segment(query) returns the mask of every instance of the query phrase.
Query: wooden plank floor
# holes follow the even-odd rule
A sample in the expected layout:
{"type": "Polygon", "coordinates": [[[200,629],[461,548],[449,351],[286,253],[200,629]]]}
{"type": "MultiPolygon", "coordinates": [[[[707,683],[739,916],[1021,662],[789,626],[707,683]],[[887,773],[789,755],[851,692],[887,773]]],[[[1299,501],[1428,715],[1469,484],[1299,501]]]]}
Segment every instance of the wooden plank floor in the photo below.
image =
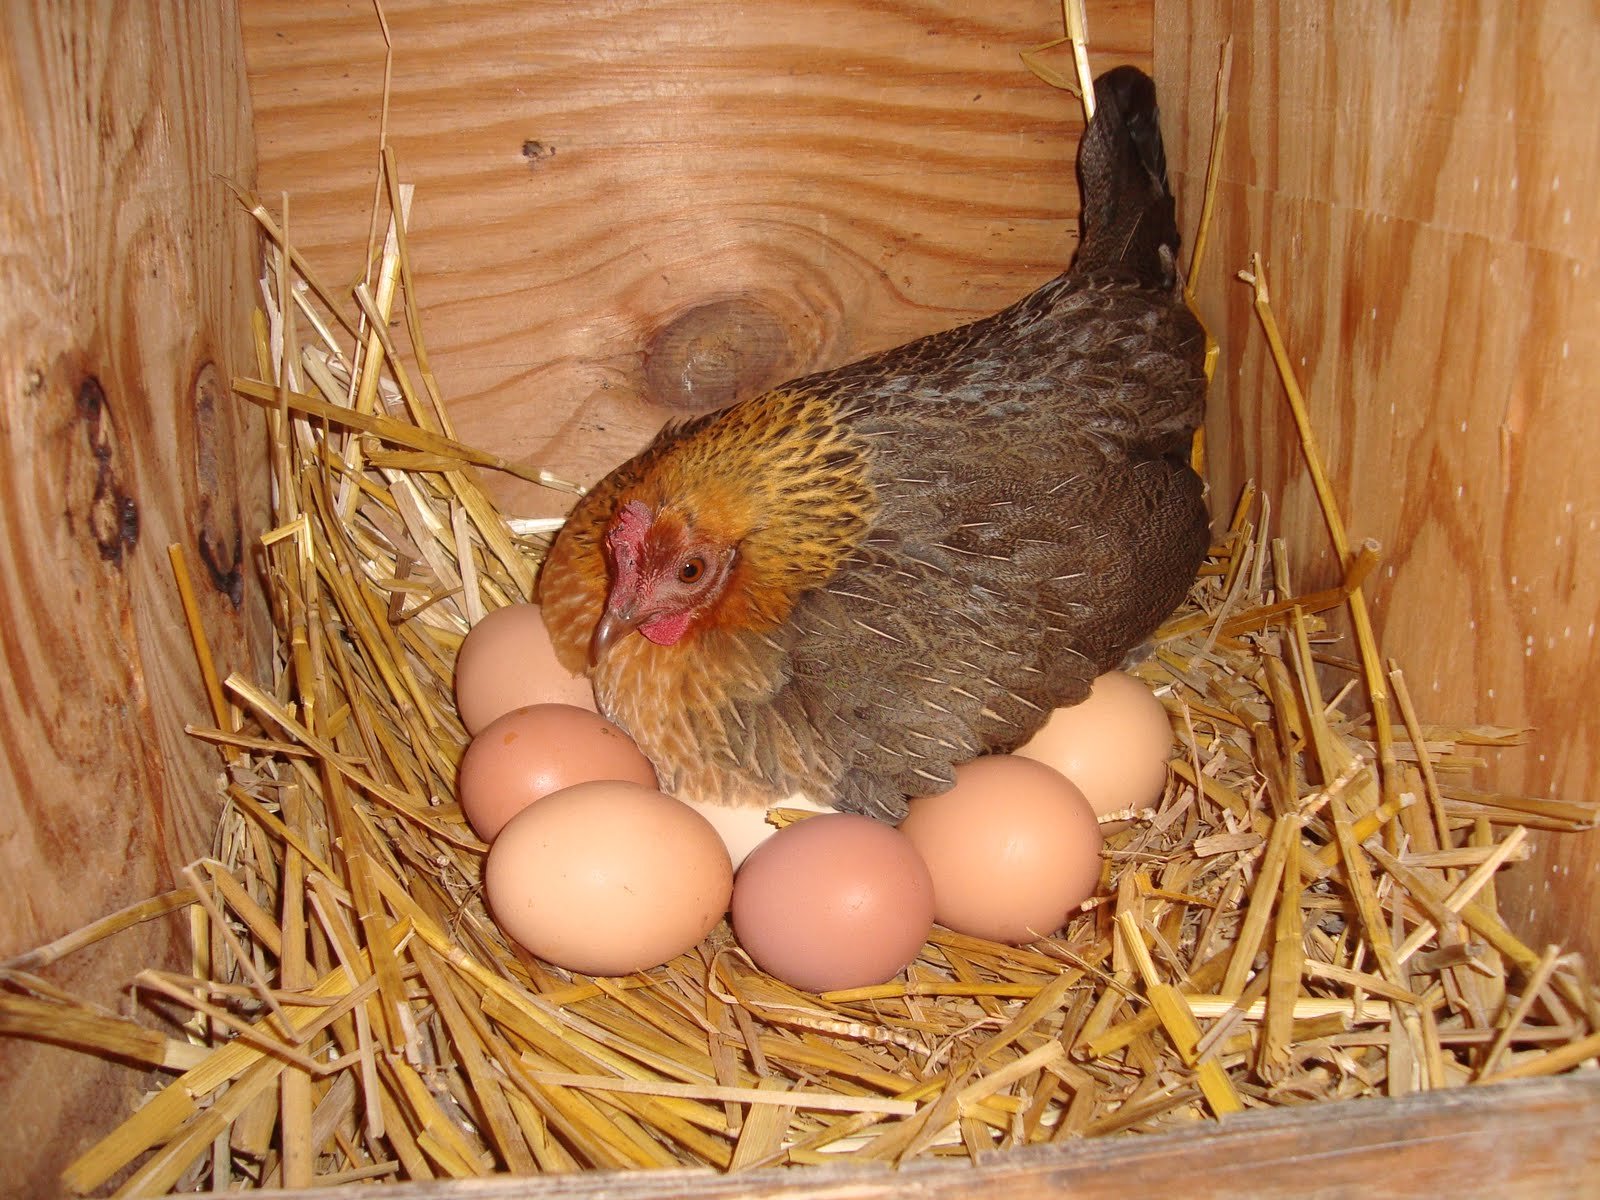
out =
{"type": "MultiPolygon", "coordinates": [[[[1410,1096],[1403,1100],[1361,1101],[1256,1112],[1174,1133],[1144,1137],[1114,1137],[1006,1152],[976,1166],[922,1160],[905,1167],[846,1165],[721,1175],[698,1171],[598,1173],[533,1178],[511,1176],[392,1185],[381,1190],[385,1200],[818,1200],[1060,1200],[1120,1200],[1142,1196],[1216,1200],[1429,1200],[1442,1195],[1493,1197],[1497,1200],[1543,1200],[1600,1196],[1600,1147],[1592,1133],[1600,1114],[1600,1079],[1592,1074],[1410,1096]]],[[[339,1200],[345,1193],[335,1188],[273,1193],[283,1200],[339,1200]]]]}

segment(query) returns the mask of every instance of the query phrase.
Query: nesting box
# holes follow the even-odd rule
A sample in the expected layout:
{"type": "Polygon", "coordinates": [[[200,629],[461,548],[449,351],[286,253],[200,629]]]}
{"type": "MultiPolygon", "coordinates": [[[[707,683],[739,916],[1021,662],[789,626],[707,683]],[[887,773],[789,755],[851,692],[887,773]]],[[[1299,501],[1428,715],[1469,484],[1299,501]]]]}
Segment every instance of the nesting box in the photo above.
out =
{"type": "MultiPolygon", "coordinates": [[[[379,137],[418,190],[408,236],[432,365],[460,440],[591,483],[673,417],[995,310],[1060,271],[1075,245],[1077,102],[1026,72],[1017,53],[1060,36],[1061,10],[1050,2],[748,5],[383,4],[393,66],[372,7],[335,1],[197,5],[154,1],[6,9],[0,123],[8,169],[0,314],[5,407],[5,902],[0,954],[12,955],[177,884],[176,870],[209,850],[218,812],[215,751],[182,733],[209,705],[184,629],[186,601],[231,667],[264,669],[276,651],[253,565],[271,488],[260,417],[231,396],[231,379],[254,371],[257,233],[227,183],[270,200],[313,270],[342,288],[364,273],[379,137]],[[178,546],[198,587],[186,598],[173,586],[166,547],[178,546]]],[[[1595,774],[1596,481],[1599,299],[1600,139],[1588,105],[1600,26],[1587,4],[1231,4],[1216,0],[1089,0],[1089,55],[1096,66],[1141,63],[1156,76],[1182,229],[1195,229],[1218,113],[1221,153],[1209,266],[1195,281],[1197,308],[1220,347],[1206,430],[1210,483],[1220,511],[1252,478],[1271,499],[1301,585],[1336,582],[1338,561],[1240,271],[1259,253],[1349,534],[1381,545],[1381,566],[1365,585],[1376,626],[1431,720],[1534,729],[1525,746],[1488,752],[1482,793],[1586,798],[1595,774]],[[1230,38],[1233,72],[1217,105],[1219,56],[1230,38]]],[[[1583,1073],[1555,1080],[1248,1117],[1176,1133],[991,1155],[975,1168],[919,1164],[897,1177],[846,1164],[765,1177],[649,1174],[606,1185],[636,1195],[1111,1193],[1134,1187],[1207,1195],[1428,1195],[1443,1187],[1533,1197],[1588,1187],[1600,1093],[1583,1073]]],[[[139,1089],[125,1067],[7,1039],[0,1074],[13,1140],[4,1170],[11,1193],[52,1194],[61,1165],[116,1122],[139,1089]]],[[[1588,879],[1600,847],[1593,834],[1534,834],[1534,854],[1498,880],[1499,906],[1531,945],[1600,951],[1588,879]]],[[[52,965],[49,984],[115,1004],[118,986],[143,965],[183,961],[184,925],[166,917],[52,965]]],[[[506,512],[558,516],[563,497],[507,476],[489,485],[506,512]]],[[[461,1196],[558,1194],[554,1183],[459,1184],[461,1196]]]]}

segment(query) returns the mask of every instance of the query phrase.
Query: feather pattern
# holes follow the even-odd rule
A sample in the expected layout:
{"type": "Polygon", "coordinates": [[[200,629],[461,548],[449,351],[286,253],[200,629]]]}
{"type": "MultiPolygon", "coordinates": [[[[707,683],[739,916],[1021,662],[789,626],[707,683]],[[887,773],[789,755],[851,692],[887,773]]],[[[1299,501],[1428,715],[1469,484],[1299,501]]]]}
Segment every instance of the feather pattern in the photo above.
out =
{"type": "Polygon", "coordinates": [[[673,645],[627,635],[592,666],[600,707],[634,736],[671,793],[726,803],[768,803],[794,793],[891,820],[903,815],[906,797],[946,790],[959,763],[1025,743],[1054,708],[1082,701],[1095,675],[1114,667],[1180,603],[1209,542],[1202,484],[1186,462],[1192,435],[1204,417],[1203,331],[1179,298],[1173,216],[1149,79],[1122,67],[1099,80],[1100,106],[1080,149],[1084,234],[1072,269],[1000,313],[792,383],[723,411],[670,427],[577,505],[541,573],[541,602],[560,656],[573,669],[584,667],[610,586],[603,539],[620,505],[639,500],[685,537],[737,548],[725,590],[673,645]]]}

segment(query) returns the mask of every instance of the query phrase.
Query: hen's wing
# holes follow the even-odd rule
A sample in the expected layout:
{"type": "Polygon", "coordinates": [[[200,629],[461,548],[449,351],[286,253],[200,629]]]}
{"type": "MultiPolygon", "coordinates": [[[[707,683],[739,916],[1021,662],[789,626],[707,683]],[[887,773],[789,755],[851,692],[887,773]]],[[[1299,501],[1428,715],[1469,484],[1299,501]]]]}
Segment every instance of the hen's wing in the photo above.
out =
{"type": "Polygon", "coordinates": [[[1114,666],[1179,603],[1206,549],[1208,526],[1200,481],[1186,465],[1187,448],[1203,411],[1202,332],[1172,297],[1114,276],[1101,280],[1066,276],[997,316],[792,385],[832,395],[868,447],[880,511],[872,529],[832,580],[802,597],[779,638],[774,691],[734,717],[753,746],[771,721],[807,731],[838,806],[892,818],[903,815],[904,797],[949,787],[955,763],[1021,745],[1055,708],[1082,700],[1094,676],[1114,666]]]}

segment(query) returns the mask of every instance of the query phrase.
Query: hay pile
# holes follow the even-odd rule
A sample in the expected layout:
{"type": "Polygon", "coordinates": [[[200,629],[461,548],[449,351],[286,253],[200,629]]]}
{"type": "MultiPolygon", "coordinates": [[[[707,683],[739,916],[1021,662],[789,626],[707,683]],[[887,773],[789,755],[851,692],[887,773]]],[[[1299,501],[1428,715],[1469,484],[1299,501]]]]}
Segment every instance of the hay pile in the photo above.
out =
{"type": "MultiPolygon", "coordinates": [[[[1518,731],[1422,725],[1398,669],[1378,656],[1359,591],[1376,549],[1336,545],[1349,570],[1338,588],[1297,594],[1263,502],[1246,494],[1190,596],[1138,673],[1159,691],[1181,745],[1163,801],[1108,838],[1101,895],[1058,936],[1021,949],[939,931],[900,982],[816,998],[755,970],[722,927],[695,952],[627,980],[572,977],[532,959],[500,935],[478,894],[483,851],[452,797],[455,768],[467,739],[452,707],[451,664],[464,633],[486,610],[527,597],[550,529],[507,522],[479,486],[480,468],[517,469],[455,441],[429,367],[407,266],[406,195],[385,155],[387,239],[353,307],[311,277],[264,206],[248,204],[272,243],[257,332],[259,377],[236,382],[239,395],[264,407],[273,433],[276,528],[262,540],[279,653],[270,679],[219,678],[197,619],[190,624],[213,707],[211,725],[189,731],[219,747],[225,808],[213,856],[186,870],[186,886],[4,965],[4,1029],[165,1068],[176,1078],[66,1173],[72,1189],[93,1190],[137,1162],[122,1193],[677,1165],[733,1170],[851,1157],[893,1163],[1213,1119],[1243,1109],[1448,1087],[1566,1070],[1600,1051],[1600,999],[1576,957],[1523,945],[1495,911],[1494,871],[1526,855],[1525,830],[1589,828],[1594,807],[1478,793],[1468,779],[1485,748],[1518,742],[1518,731]],[[192,921],[196,959],[188,976],[146,970],[133,985],[193,1014],[181,1030],[166,1032],[75,1002],[34,974],[40,967],[137,921],[182,909],[192,921]],[[1322,613],[1351,610],[1359,661],[1341,660],[1322,613]],[[412,350],[402,359],[387,338],[391,317],[405,322],[412,350]]],[[[1281,351],[1259,265],[1253,279],[1266,334],[1281,351]]],[[[1322,473],[1299,406],[1312,477],[1322,473]]]]}

